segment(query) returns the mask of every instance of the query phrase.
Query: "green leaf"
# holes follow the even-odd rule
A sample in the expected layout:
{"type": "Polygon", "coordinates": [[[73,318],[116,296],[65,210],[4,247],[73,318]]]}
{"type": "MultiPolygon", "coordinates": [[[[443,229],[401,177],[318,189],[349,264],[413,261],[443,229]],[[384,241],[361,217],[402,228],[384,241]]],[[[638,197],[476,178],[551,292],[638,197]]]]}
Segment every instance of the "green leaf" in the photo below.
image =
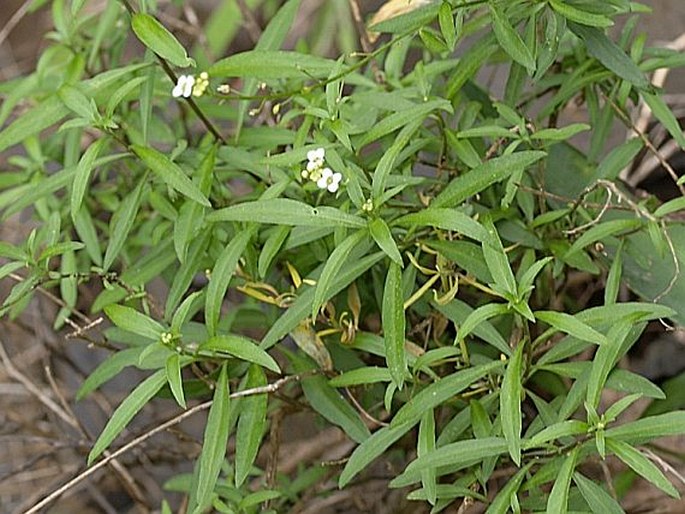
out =
{"type": "MultiPolygon", "coordinates": [[[[180,207],[178,215],[174,222],[174,235],[173,233],[174,247],[180,263],[185,263],[187,251],[191,240],[197,229],[200,224],[199,220],[203,215],[203,209],[194,201],[187,201],[180,207]]],[[[200,181],[199,188],[202,193],[206,196],[210,190],[216,158],[216,153],[217,147],[213,145],[201,162],[199,172],[200,181]]]]}
{"type": "Polygon", "coordinates": [[[331,291],[335,278],[339,275],[341,270],[348,260],[350,253],[367,237],[367,230],[360,230],[350,235],[335,248],[327,260],[317,282],[312,303],[311,315],[312,319],[315,319],[319,310],[327,300],[331,298],[331,291]]]}
{"type": "Polygon", "coordinates": [[[609,305],[617,303],[618,295],[620,290],[623,265],[623,251],[624,245],[622,241],[617,248],[607,277],[604,295],[604,301],[605,305],[609,305]]]}
{"type": "MultiPolygon", "coordinates": [[[[340,475],[338,487],[343,488],[363,469],[375,459],[384,453],[391,445],[402,437],[412,428],[413,424],[404,424],[397,426],[387,426],[379,429],[354,450],[340,475]]],[[[418,420],[417,418],[414,425],[418,420]]]]}
{"type": "Polygon", "coordinates": [[[573,336],[580,340],[599,345],[608,344],[607,337],[602,334],[581,321],[576,317],[562,312],[550,311],[536,311],[534,316],[538,319],[560,331],[573,336]]]}
{"type": "Polygon", "coordinates": [[[548,442],[564,438],[570,436],[578,436],[587,434],[589,428],[587,423],[577,420],[565,420],[550,425],[534,435],[531,438],[524,441],[523,448],[527,449],[544,446],[548,442]]]}
{"type": "Polygon", "coordinates": [[[220,311],[223,300],[230,283],[239,260],[244,252],[248,244],[254,233],[254,230],[244,230],[237,234],[223,250],[217,259],[207,287],[207,294],[205,300],[205,321],[209,335],[214,335],[220,318],[220,311]]]}
{"type": "Polygon", "coordinates": [[[565,458],[548,498],[546,510],[547,514],[566,514],[568,511],[568,502],[570,482],[576,465],[576,461],[578,453],[578,448],[574,448],[565,458]]]}
{"type": "Polygon", "coordinates": [[[597,168],[595,175],[597,179],[605,179],[612,180],[616,179],[621,171],[632,163],[639,151],[643,148],[644,143],[639,137],[635,137],[612,149],[606,157],[604,157],[597,168]]]}
{"type": "Polygon", "coordinates": [[[513,477],[509,478],[504,486],[498,493],[488,508],[485,514],[508,514],[511,503],[512,497],[514,497],[518,491],[529,470],[533,463],[530,462],[516,473],[513,477]]]}
{"type": "MultiPolygon", "coordinates": [[[[417,454],[419,458],[435,450],[435,421],[433,409],[427,409],[420,421],[418,438],[417,443],[417,454]]],[[[436,476],[435,469],[430,468],[421,472],[421,481],[426,495],[427,501],[433,505],[436,503],[436,476]]]]}
{"type": "Polygon", "coordinates": [[[211,502],[213,492],[225,457],[230,427],[229,419],[230,409],[230,395],[227,368],[227,364],[223,364],[215,386],[215,390],[212,404],[210,408],[205,429],[201,453],[198,462],[196,472],[196,482],[191,489],[190,507],[193,507],[192,514],[201,514],[211,502]]]}
{"type": "Polygon", "coordinates": [[[617,320],[616,324],[612,326],[607,335],[607,342],[599,347],[594,357],[587,389],[586,402],[594,408],[598,406],[602,390],[611,370],[624,351],[627,351],[623,344],[633,328],[634,322],[629,319],[617,320]]]}
{"type": "Polygon", "coordinates": [[[508,307],[504,304],[498,303],[493,303],[481,306],[471,312],[457,329],[457,336],[459,340],[464,340],[470,333],[475,331],[481,324],[489,319],[498,315],[507,314],[509,311],[508,307]]]}
{"type": "Polygon", "coordinates": [[[140,354],[144,347],[135,347],[116,352],[111,355],[105,360],[97,366],[83,382],[79,388],[76,395],[76,400],[78,401],[84,398],[103,384],[119,374],[125,367],[137,364],[140,354]]]}
{"type": "Polygon", "coordinates": [[[371,235],[381,250],[383,250],[392,261],[401,267],[403,266],[402,258],[395,241],[386,222],[381,218],[374,218],[369,224],[369,230],[371,235]]]}
{"type": "Polygon", "coordinates": [[[617,219],[598,224],[594,226],[577,239],[565,254],[566,257],[596,242],[619,233],[634,230],[640,227],[643,222],[639,219],[617,219]]]}
{"type": "Polygon", "coordinates": [[[531,139],[535,140],[558,141],[569,139],[581,132],[590,130],[591,129],[590,125],[582,123],[576,123],[560,128],[549,128],[540,130],[531,135],[531,139]]]}
{"type": "Polygon", "coordinates": [[[162,369],[153,374],[136,387],[122,402],[113,413],[97,440],[95,442],[87,458],[88,465],[92,464],[102,453],[128,424],[131,420],[157,393],[167,383],[166,372],[162,369]]]}
{"type": "Polygon", "coordinates": [[[612,26],[614,24],[612,20],[604,16],[584,11],[564,2],[561,0],[550,0],[550,4],[553,9],[565,18],[571,21],[584,25],[595,27],[600,27],[604,28],[612,26]]]}
{"type": "Polygon", "coordinates": [[[447,45],[449,50],[453,50],[458,37],[454,17],[452,13],[452,7],[450,3],[446,1],[443,1],[438,12],[438,19],[441,33],[447,45]]]}
{"type": "Polygon", "coordinates": [[[363,367],[354,369],[346,372],[329,380],[329,385],[333,387],[347,387],[359,385],[364,385],[381,382],[388,382],[393,381],[389,369],[375,366],[363,367]]]}
{"type": "Polygon", "coordinates": [[[335,227],[339,226],[355,228],[362,228],[366,226],[365,220],[361,217],[349,214],[333,207],[323,206],[314,207],[299,201],[283,198],[245,202],[216,211],[207,216],[207,220],[212,222],[223,221],[241,221],[272,224],[295,226],[328,227],[335,227]]]}
{"type": "Polygon", "coordinates": [[[587,478],[578,472],[573,473],[573,479],[580,491],[583,497],[591,509],[594,514],[626,514],[621,507],[603,488],[591,480],[587,478]]]}
{"type": "Polygon", "coordinates": [[[384,18],[382,20],[371,25],[370,30],[375,32],[390,33],[404,33],[416,30],[434,20],[440,7],[435,3],[427,5],[422,5],[416,1],[416,6],[410,5],[411,10],[402,14],[392,16],[384,18]]]}
{"type": "Polygon", "coordinates": [[[130,148],[143,162],[147,166],[165,182],[168,186],[189,198],[206,207],[211,207],[210,203],[203,193],[199,189],[188,177],[180,167],[163,154],[152,148],[134,145],[130,148]]]}
{"type": "Polygon", "coordinates": [[[645,92],[641,92],[642,97],[649,107],[653,114],[662,124],[677,143],[681,149],[685,149],[685,137],[683,130],[673,112],[666,103],[662,95],[652,94],[645,92]]]}
{"type": "Polygon", "coordinates": [[[116,326],[122,329],[156,341],[160,339],[161,335],[165,332],[165,328],[156,321],[141,313],[131,308],[115,304],[104,307],[105,313],[116,326]]]}
{"type": "Polygon", "coordinates": [[[357,144],[357,148],[361,148],[374,141],[400,128],[417,119],[424,119],[433,111],[439,109],[452,113],[453,109],[450,102],[442,99],[421,103],[391,114],[374,125],[363,136],[357,144]]]}
{"type": "Polygon", "coordinates": [[[127,238],[135,220],[141,202],[142,192],[146,182],[145,177],[142,177],[134,190],[125,197],[110,220],[109,230],[110,238],[105,254],[103,265],[105,271],[109,269],[121,250],[127,238]]]}
{"type": "MultiPolygon", "coordinates": [[[[471,330],[475,335],[495,348],[505,355],[510,356],[512,352],[507,343],[495,327],[486,320],[482,320],[471,330]]],[[[457,327],[461,326],[466,319],[474,310],[474,309],[464,302],[455,298],[446,305],[432,304],[436,309],[454,323],[457,327]]]]}
{"type": "Polygon", "coordinates": [[[535,60],[530,50],[523,41],[521,37],[512,26],[502,11],[492,3],[489,7],[493,23],[493,27],[495,35],[502,49],[515,61],[522,65],[531,73],[535,71],[536,65],[535,60]]]}
{"type": "Polygon", "coordinates": [[[184,48],[172,34],[160,23],[153,17],[147,14],[137,13],[133,15],[131,22],[132,29],[140,41],[147,47],[161,57],[179,67],[195,66],[193,59],[189,58],[184,48]]]}
{"type": "Polygon", "coordinates": [[[499,368],[504,364],[500,361],[495,361],[456,372],[429,385],[416,394],[412,399],[403,405],[392,420],[391,426],[396,426],[407,423],[415,424],[426,409],[434,408],[451,398],[487,374],[499,368]]]}
{"type": "Polygon", "coordinates": [[[507,451],[507,443],[503,438],[495,437],[485,438],[459,441],[442,446],[418,458],[407,466],[403,474],[399,476],[391,483],[391,487],[397,487],[407,485],[421,479],[417,473],[427,469],[458,464],[462,468],[487,458],[499,455],[507,451]]]}
{"type": "Polygon", "coordinates": [[[668,480],[655,464],[654,464],[635,448],[624,442],[606,437],[606,447],[634,471],[647,480],[669,495],[675,498],[680,498],[679,492],[668,480]]]}
{"type": "Polygon", "coordinates": [[[98,114],[97,108],[94,104],[92,99],[87,96],[78,87],[67,84],[65,84],[58,90],[57,95],[67,108],[79,116],[91,122],[97,118],[98,114]]]}
{"type": "Polygon", "coordinates": [[[608,38],[604,32],[597,28],[578,24],[570,21],[568,25],[572,32],[573,32],[585,42],[588,52],[603,65],[618,76],[640,89],[646,89],[650,88],[650,82],[634,62],[621,48],[608,38]]]}
{"type": "Polygon", "coordinates": [[[312,55],[291,51],[257,50],[253,50],[235,54],[217,62],[207,71],[212,77],[253,77],[265,80],[270,79],[299,78],[305,79],[312,78],[327,78],[335,66],[335,61],[312,55]]]}
{"type": "MultiPolygon", "coordinates": [[[[327,379],[319,374],[302,379],[301,386],[307,400],[313,409],[331,423],[338,426],[354,441],[361,443],[370,437],[370,432],[357,413],[341,396],[338,391],[329,385],[327,379]]],[[[297,372],[301,372],[314,369],[314,365],[300,357],[292,356],[294,366],[297,372]]]]}
{"type": "Polygon", "coordinates": [[[186,409],[186,404],[181,373],[181,358],[179,354],[175,353],[167,358],[165,366],[166,377],[175,400],[183,409],[186,409]]]}
{"type": "Polygon", "coordinates": [[[383,296],[382,309],[382,322],[384,337],[386,361],[394,382],[401,390],[407,371],[407,361],[405,345],[405,314],[403,304],[402,271],[399,265],[391,263],[388,268],[383,296]]]}
{"type": "Polygon", "coordinates": [[[278,226],[267,239],[259,256],[258,263],[258,272],[261,278],[265,277],[272,262],[280,250],[283,244],[290,234],[291,228],[287,226],[278,226]]]}
{"type": "Polygon", "coordinates": [[[517,290],[516,281],[507,256],[505,252],[497,230],[490,216],[488,215],[483,218],[483,223],[488,235],[482,242],[482,246],[484,258],[495,284],[500,290],[508,293],[514,298],[517,294],[517,290]]]}
{"type": "Polygon", "coordinates": [[[467,215],[455,209],[445,208],[428,208],[415,213],[408,214],[397,219],[394,223],[401,226],[432,226],[439,229],[454,231],[473,239],[481,242],[487,239],[488,233],[482,225],[467,215]]]}
{"type": "Polygon", "coordinates": [[[685,411],[676,411],[645,418],[608,429],[605,432],[607,438],[629,442],[634,444],[638,444],[649,441],[661,437],[685,433],[685,411]]]}
{"type": "Polygon", "coordinates": [[[401,152],[409,142],[414,134],[424,122],[423,118],[419,118],[408,122],[400,131],[396,137],[393,143],[385,152],[379,161],[374,171],[372,181],[372,194],[375,208],[380,206],[388,177],[393,170],[397,168],[397,161],[401,152]]]}
{"type": "Polygon", "coordinates": [[[84,195],[89,183],[91,173],[94,167],[95,161],[103,147],[108,142],[107,138],[102,138],[97,140],[92,144],[88,148],[84,153],[77,166],[72,187],[70,202],[70,209],[72,220],[76,220],[78,214],[80,210],[84,195]]]}
{"type": "Polygon", "coordinates": [[[452,180],[442,192],[431,202],[431,207],[451,207],[459,204],[490,186],[507,178],[518,169],[525,168],[545,157],[547,153],[539,151],[522,151],[488,160],[470,171],[452,180]]]}
{"type": "Polygon", "coordinates": [[[231,334],[226,335],[219,335],[212,337],[200,345],[198,349],[199,352],[207,352],[226,353],[237,358],[257,364],[280,374],[281,371],[276,361],[253,341],[247,337],[231,334]]]}
{"type": "Polygon", "coordinates": [[[523,350],[524,346],[523,342],[519,342],[518,346],[509,361],[505,371],[500,393],[500,407],[502,430],[508,445],[509,452],[516,465],[520,467],[521,455],[521,431],[522,427],[521,398],[523,391],[523,350]]]}
{"type": "MultiPolygon", "coordinates": [[[[240,487],[247,478],[258,453],[264,433],[268,403],[268,394],[259,394],[245,397],[240,400],[240,411],[237,428],[236,439],[235,474],[235,481],[236,487],[240,487]]],[[[265,374],[259,366],[252,365],[248,370],[244,388],[249,389],[265,386],[267,382],[265,374]]]]}

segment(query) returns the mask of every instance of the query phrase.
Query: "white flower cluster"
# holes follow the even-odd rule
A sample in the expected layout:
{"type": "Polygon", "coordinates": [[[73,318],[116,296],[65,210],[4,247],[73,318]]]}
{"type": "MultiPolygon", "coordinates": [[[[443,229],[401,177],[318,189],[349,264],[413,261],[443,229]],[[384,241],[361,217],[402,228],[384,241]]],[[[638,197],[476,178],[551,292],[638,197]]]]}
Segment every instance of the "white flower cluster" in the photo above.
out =
{"type": "Polygon", "coordinates": [[[194,75],[180,75],[176,84],[172,91],[172,97],[177,98],[181,97],[188,98],[191,96],[199,97],[203,95],[209,85],[209,76],[207,72],[202,72],[196,80],[194,75]]]}
{"type": "Polygon", "coordinates": [[[325,152],[324,148],[319,148],[307,152],[307,157],[308,161],[306,167],[301,173],[302,177],[316,183],[320,189],[326,189],[333,194],[338,191],[342,176],[340,173],[334,172],[329,168],[325,166],[325,152]]]}

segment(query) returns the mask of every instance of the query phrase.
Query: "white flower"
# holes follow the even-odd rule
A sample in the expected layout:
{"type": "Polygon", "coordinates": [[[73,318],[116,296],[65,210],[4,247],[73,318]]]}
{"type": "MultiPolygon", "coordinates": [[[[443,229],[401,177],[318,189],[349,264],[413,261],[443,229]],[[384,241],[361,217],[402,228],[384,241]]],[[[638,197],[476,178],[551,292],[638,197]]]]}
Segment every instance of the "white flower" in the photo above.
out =
{"type": "Polygon", "coordinates": [[[324,163],[325,155],[325,148],[316,148],[318,149],[307,151],[307,157],[308,161],[307,168],[310,172],[314,169],[323,167],[324,163]]]}
{"type": "Polygon", "coordinates": [[[317,181],[317,186],[321,189],[327,189],[330,193],[335,193],[338,189],[343,176],[339,173],[335,173],[329,168],[324,168],[321,172],[321,177],[317,181]]]}
{"type": "Polygon", "coordinates": [[[189,98],[192,94],[195,83],[195,79],[193,75],[180,75],[178,79],[176,86],[172,89],[172,96],[176,98],[180,97],[189,98]]]}

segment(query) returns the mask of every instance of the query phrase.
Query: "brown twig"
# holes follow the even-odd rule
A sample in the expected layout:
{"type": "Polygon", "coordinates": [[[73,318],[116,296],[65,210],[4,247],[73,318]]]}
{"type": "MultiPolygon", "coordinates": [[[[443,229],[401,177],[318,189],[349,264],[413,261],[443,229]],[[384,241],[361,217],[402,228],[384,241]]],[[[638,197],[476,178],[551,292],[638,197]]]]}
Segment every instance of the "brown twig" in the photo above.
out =
{"type": "Polygon", "coordinates": [[[249,36],[253,43],[257,43],[261,36],[262,30],[254,15],[244,0],[235,0],[240,10],[242,16],[245,22],[245,28],[249,36]]]}

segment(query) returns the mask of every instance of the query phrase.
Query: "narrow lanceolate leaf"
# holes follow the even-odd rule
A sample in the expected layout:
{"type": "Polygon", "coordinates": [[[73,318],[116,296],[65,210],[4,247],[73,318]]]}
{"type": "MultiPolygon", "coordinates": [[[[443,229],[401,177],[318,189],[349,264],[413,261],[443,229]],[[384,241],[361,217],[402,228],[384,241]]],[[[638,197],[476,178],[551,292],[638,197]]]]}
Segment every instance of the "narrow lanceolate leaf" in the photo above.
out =
{"type": "Polygon", "coordinates": [[[606,436],[614,439],[638,444],[650,441],[659,437],[682,434],[685,433],[685,411],[676,411],[654,416],[645,418],[616,427],[613,427],[605,431],[606,436]]]}
{"type": "Polygon", "coordinates": [[[217,77],[252,77],[265,79],[299,78],[304,79],[328,77],[335,66],[335,61],[312,55],[291,51],[263,50],[252,50],[235,54],[217,62],[209,69],[209,75],[217,77]]]}
{"type": "Polygon", "coordinates": [[[546,323],[558,330],[573,336],[578,339],[600,345],[607,343],[607,338],[602,334],[581,321],[576,317],[565,313],[553,311],[535,311],[535,318],[546,323]]]}
{"type": "Polygon", "coordinates": [[[551,492],[548,498],[546,510],[547,514],[566,514],[568,511],[568,500],[570,483],[576,464],[578,449],[576,448],[566,456],[564,461],[558,474],[551,492]]]}
{"type": "Polygon", "coordinates": [[[161,324],[136,310],[128,307],[115,304],[111,304],[103,308],[106,314],[117,327],[150,339],[157,340],[160,338],[165,329],[161,324]]]}
{"type": "Polygon", "coordinates": [[[521,431],[522,427],[521,404],[521,397],[523,389],[522,381],[523,377],[523,350],[525,345],[521,342],[516,349],[507,366],[501,388],[500,397],[500,405],[502,429],[507,443],[510,455],[517,466],[520,466],[521,452],[521,431]]]}
{"type": "MultiPolygon", "coordinates": [[[[240,411],[237,428],[236,439],[235,478],[236,486],[239,487],[243,484],[249,473],[259,450],[264,432],[268,402],[268,395],[260,394],[241,398],[240,411]]],[[[253,365],[249,368],[244,388],[250,389],[267,385],[267,380],[263,371],[259,366],[253,365]]]]}
{"type": "Polygon", "coordinates": [[[205,316],[208,333],[214,336],[219,321],[221,305],[229,285],[238,262],[251,238],[254,230],[244,230],[234,237],[231,241],[224,249],[217,260],[214,268],[211,274],[205,301],[205,316]]]}
{"type": "MultiPolygon", "coordinates": [[[[418,439],[417,444],[417,448],[418,458],[435,451],[435,424],[434,413],[432,409],[427,409],[420,422],[418,439]]],[[[429,468],[421,472],[421,480],[428,502],[435,506],[436,498],[436,474],[434,468],[429,468]]]]}
{"type": "Polygon", "coordinates": [[[103,265],[104,271],[108,270],[121,250],[125,242],[132,227],[140,205],[142,193],[146,180],[144,176],[134,190],[127,195],[121,203],[112,217],[109,226],[111,236],[105,254],[103,265]]]}
{"type": "Polygon", "coordinates": [[[367,131],[357,145],[360,148],[404,126],[408,123],[419,118],[423,119],[436,109],[441,109],[450,112],[454,111],[449,101],[443,99],[439,99],[423,103],[401,110],[390,115],[374,125],[367,131]]]}
{"type": "Polygon", "coordinates": [[[374,240],[381,249],[397,264],[402,267],[403,263],[401,255],[388,226],[382,218],[376,218],[369,223],[369,230],[374,240]]]}
{"type": "Polygon", "coordinates": [[[502,11],[494,5],[490,5],[490,10],[492,18],[494,33],[502,49],[514,60],[526,68],[531,72],[535,70],[536,65],[534,57],[528,47],[526,46],[521,37],[512,26],[502,11]]]}
{"type": "Polygon", "coordinates": [[[465,174],[454,179],[434,200],[431,204],[432,207],[450,207],[458,205],[470,197],[482,191],[491,185],[507,178],[517,170],[527,167],[545,157],[547,153],[540,151],[522,151],[489,160],[465,174]]]}
{"type": "Polygon", "coordinates": [[[340,476],[339,481],[339,487],[343,488],[362,470],[383,453],[395,442],[407,433],[414,426],[411,424],[404,424],[396,427],[391,427],[387,426],[379,429],[354,450],[340,476]]]}
{"type": "Polygon", "coordinates": [[[577,239],[564,256],[568,256],[582,249],[587,246],[603,239],[617,234],[622,233],[639,228],[643,222],[639,219],[618,219],[601,223],[591,228],[577,239]]]}
{"type": "Polygon", "coordinates": [[[172,393],[178,405],[185,409],[186,408],[186,404],[181,373],[181,358],[179,354],[175,353],[168,357],[165,366],[166,376],[172,393]]]}
{"type": "Polygon", "coordinates": [[[272,262],[280,250],[283,244],[290,234],[291,228],[287,226],[278,226],[271,234],[266,241],[259,256],[258,263],[258,272],[261,278],[265,277],[272,262]]]}
{"type": "Polygon", "coordinates": [[[350,235],[339,245],[335,249],[331,254],[325,264],[316,286],[311,311],[312,319],[315,319],[318,312],[321,307],[331,296],[330,291],[335,280],[346,263],[350,254],[358,244],[362,242],[367,235],[366,230],[360,230],[350,235]]]}
{"type": "Polygon", "coordinates": [[[517,472],[512,478],[508,479],[504,487],[499,492],[488,508],[485,514],[506,514],[510,511],[511,499],[518,491],[529,469],[533,463],[531,462],[517,472]]]}
{"type": "Polygon", "coordinates": [[[213,212],[207,217],[208,221],[241,221],[272,224],[296,226],[334,227],[341,226],[355,228],[362,228],[367,224],[363,218],[346,213],[336,208],[324,206],[314,207],[299,201],[283,198],[269,199],[242,203],[213,212]]]}
{"type": "Polygon", "coordinates": [[[231,334],[213,336],[199,346],[198,351],[203,352],[225,353],[243,360],[257,364],[277,373],[282,373],[279,367],[275,360],[254,342],[246,337],[231,334]]]}
{"type": "Polygon", "coordinates": [[[550,4],[555,11],[568,20],[584,25],[598,27],[606,27],[613,26],[613,21],[606,17],[601,15],[588,12],[577,8],[561,0],[550,0],[550,4]]]}
{"type": "Polygon", "coordinates": [[[603,488],[591,480],[587,478],[578,472],[574,472],[573,479],[581,493],[581,494],[590,507],[593,513],[614,514],[625,514],[624,510],[620,506],[617,501],[612,498],[603,488]]]}
{"type": "Polygon", "coordinates": [[[455,209],[441,208],[428,208],[415,213],[408,214],[395,221],[397,225],[409,227],[414,226],[432,226],[444,230],[454,231],[465,236],[478,241],[484,241],[488,236],[487,232],[481,224],[467,215],[455,209]]]}
{"type": "Polygon", "coordinates": [[[92,170],[93,170],[95,161],[103,147],[107,143],[107,138],[102,138],[90,145],[81,158],[77,166],[71,191],[70,206],[71,218],[75,221],[80,210],[83,199],[89,183],[92,170]]]}
{"type": "Polygon", "coordinates": [[[227,369],[227,365],[223,364],[216,385],[212,405],[209,412],[204,434],[202,449],[197,466],[197,478],[195,486],[191,489],[195,494],[190,503],[194,506],[193,514],[198,514],[204,511],[211,502],[212,496],[225,456],[230,427],[229,420],[230,397],[227,369]]]}
{"type": "Polygon", "coordinates": [[[405,346],[405,314],[403,306],[402,270],[396,263],[390,263],[388,269],[383,296],[382,313],[382,322],[384,334],[386,361],[394,382],[398,388],[402,387],[407,371],[407,360],[405,346]]]}
{"type": "Polygon", "coordinates": [[[407,467],[404,473],[397,478],[395,483],[391,483],[391,486],[407,485],[420,479],[420,472],[427,469],[458,464],[466,466],[486,458],[502,454],[507,451],[507,443],[503,438],[495,437],[475,439],[460,441],[442,446],[418,458],[407,467]]]}
{"type": "MultiPolygon", "coordinates": [[[[342,397],[337,390],[330,386],[326,378],[320,375],[312,375],[301,380],[302,389],[308,402],[314,410],[330,422],[338,426],[354,441],[361,443],[369,438],[370,432],[359,416],[356,410],[346,401],[342,397]]],[[[314,364],[296,355],[292,357],[295,370],[299,373],[314,369],[314,364]]]]}
{"type": "Polygon", "coordinates": [[[374,170],[372,184],[372,194],[375,206],[379,203],[385,190],[386,182],[389,175],[396,166],[396,162],[399,157],[400,153],[409,142],[414,134],[423,123],[423,118],[418,118],[409,122],[401,129],[390,148],[384,153],[374,170]]]}
{"type": "Polygon", "coordinates": [[[488,234],[488,238],[482,242],[483,254],[488,268],[493,278],[495,284],[503,291],[515,296],[517,291],[516,281],[512,270],[498,233],[494,224],[489,216],[485,216],[483,222],[488,234]]]}
{"type": "Polygon", "coordinates": [[[643,92],[642,97],[647,104],[654,115],[663,125],[682,149],[685,149],[685,136],[678,120],[671,109],[668,106],[662,96],[643,92]]]}
{"type": "Polygon", "coordinates": [[[619,358],[623,345],[623,343],[633,327],[634,321],[630,318],[617,321],[615,325],[610,329],[607,335],[607,343],[600,346],[594,357],[588,383],[586,400],[592,407],[597,408],[601,394],[609,374],[619,358]]]}
{"type": "Polygon", "coordinates": [[[568,25],[571,30],[585,42],[588,52],[603,65],[618,76],[641,89],[646,89],[650,87],[649,81],[631,58],[599,28],[586,26],[573,22],[569,22],[568,25]]]}
{"type": "Polygon", "coordinates": [[[621,460],[638,474],[674,498],[679,498],[680,496],[678,491],[668,480],[655,464],[654,464],[635,448],[624,442],[616,440],[610,438],[606,438],[606,443],[608,450],[615,454],[621,460]]]}
{"type": "Polygon", "coordinates": [[[167,381],[165,370],[161,369],[137,386],[119,406],[114,412],[100,435],[94,444],[88,456],[88,465],[92,464],[95,459],[102,453],[128,424],[131,420],[152,398],[162,387],[167,381]]]}
{"type": "Polygon", "coordinates": [[[211,207],[210,202],[200,190],[188,177],[180,167],[163,154],[156,150],[151,148],[137,145],[132,145],[132,150],[143,162],[149,168],[165,182],[168,186],[189,198],[204,206],[211,207]]]}
{"type": "Polygon", "coordinates": [[[457,336],[459,340],[463,340],[478,327],[479,327],[481,323],[495,316],[505,314],[509,312],[508,308],[505,304],[497,303],[483,305],[472,311],[466,318],[457,330],[457,336]]]}
{"type": "Polygon", "coordinates": [[[131,23],[133,31],[142,43],[158,55],[178,67],[186,67],[194,65],[194,61],[189,58],[184,48],[172,34],[161,24],[155,18],[146,14],[138,13],[133,15],[131,23]]]}
{"type": "Polygon", "coordinates": [[[433,408],[448,400],[487,374],[503,366],[502,361],[495,361],[456,372],[429,385],[418,393],[400,409],[393,419],[391,425],[395,426],[407,423],[416,423],[426,409],[433,408]]]}

